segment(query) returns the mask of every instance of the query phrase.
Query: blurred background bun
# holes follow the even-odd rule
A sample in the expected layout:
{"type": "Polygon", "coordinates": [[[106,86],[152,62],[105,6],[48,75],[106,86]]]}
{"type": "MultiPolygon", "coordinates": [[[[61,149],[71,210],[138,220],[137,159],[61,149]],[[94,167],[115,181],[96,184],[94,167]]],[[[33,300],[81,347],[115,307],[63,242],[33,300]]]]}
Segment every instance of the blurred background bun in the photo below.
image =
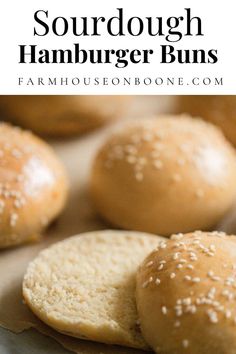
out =
{"type": "Polygon", "coordinates": [[[112,121],[121,116],[124,112],[129,101],[129,96],[51,96],[0,96],[0,108],[2,117],[14,123],[41,135],[56,136],[66,136],[85,133],[112,121]]]}
{"type": "Polygon", "coordinates": [[[236,96],[176,96],[177,112],[180,113],[188,113],[194,116],[199,116],[204,119],[215,124],[221,128],[227,138],[236,146],[236,96]]]}

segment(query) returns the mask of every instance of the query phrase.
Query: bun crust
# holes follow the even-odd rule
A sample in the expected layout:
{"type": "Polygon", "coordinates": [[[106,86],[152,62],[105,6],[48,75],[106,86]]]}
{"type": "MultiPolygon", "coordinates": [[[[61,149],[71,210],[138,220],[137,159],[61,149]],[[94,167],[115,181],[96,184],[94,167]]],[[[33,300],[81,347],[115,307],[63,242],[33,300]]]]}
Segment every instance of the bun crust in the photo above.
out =
{"type": "Polygon", "coordinates": [[[81,134],[89,131],[115,119],[122,113],[128,100],[125,96],[2,96],[0,99],[0,106],[2,111],[2,115],[7,117],[7,119],[16,124],[42,135],[59,136],[67,136],[77,134],[81,134]]]}
{"type": "Polygon", "coordinates": [[[199,116],[206,120],[215,124],[220,127],[229,141],[236,147],[236,96],[179,96],[177,102],[177,109],[179,113],[188,113],[194,116],[199,116]]]}
{"type": "Polygon", "coordinates": [[[48,145],[30,133],[6,124],[0,124],[0,248],[13,246],[33,239],[60,213],[64,206],[67,195],[68,185],[66,173],[62,165],[48,145]]]}
{"type": "Polygon", "coordinates": [[[188,353],[193,354],[236,354],[236,236],[231,237],[218,232],[204,233],[198,231],[192,234],[182,235],[177,235],[160,246],[146,258],[137,275],[136,297],[142,332],[147,342],[157,353],[176,354],[188,353]]]}
{"type": "Polygon", "coordinates": [[[56,244],[41,253],[29,266],[23,281],[23,294],[26,302],[34,313],[43,321],[60,332],[76,337],[111,344],[118,344],[136,348],[147,349],[148,347],[141,335],[137,320],[137,314],[135,300],[135,279],[137,268],[149,252],[156,247],[162,238],[156,236],[134,232],[105,230],[78,235],[56,244]]]}
{"type": "Polygon", "coordinates": [[[197,229],[209,229],[219,221],[232,205],[235,199],[236,164],[235,151],[226,140],[219,129],[208,123],[188,117],[168,117],[162,116],[151,119],[147,119],[136,123],[132,122],[109,138],[100,150],[95,159],[92,171],[90,189],[95,208],[106,219],[113,224],[123,228],[155,233],[168,236],[173,233],[193,231],[197,229]]]}

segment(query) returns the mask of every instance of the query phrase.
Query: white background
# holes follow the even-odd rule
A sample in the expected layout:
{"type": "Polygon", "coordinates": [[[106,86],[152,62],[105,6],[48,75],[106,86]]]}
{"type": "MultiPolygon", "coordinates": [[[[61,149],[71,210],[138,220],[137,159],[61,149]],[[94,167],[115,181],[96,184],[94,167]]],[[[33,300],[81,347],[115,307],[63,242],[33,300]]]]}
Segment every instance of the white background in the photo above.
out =
{"type": "Polygon", "coordinates": [[[9,0],[1,3],[0,24],[0,94],[214,94],[236,94],[236,71],[235,67],[236,51],[235,37],[236,31],[236,21],[235,0],[218,1],[210,1],[168,0],[162,1],[150,0],[144,1],[122,0],[118,1],[106,0],[88,0],[84,1],[72,0],[68,1],[28,0],[9,0]],[[68,17],[73,16],[103,16],[107,18],[117,15],[116,7],[123,7],[126,18],[137,16],[144,18],[146,16],[163,16],[164,20],[171,16],[181,16],[185,14],[184,7],[191,7],[192,15],[201,17],[203,27],[204,37],[185,37],[179,43],[173,44],[176,48],[191,49],[218,49],[218,64],[160,64],[158,54],[160,44],[172,44],[159,37],[151,37],[144,35],[137,37],[111,37],[104,32],[103,37],[74,37],[71,33],[61,37],[56,37],[52,32],[44,37],[33,37],[34,21],[34,12],[40,9],[49,11],[49,21],[58,16],[68,17]],[[154,49],[156,54],[151,55],[151,64],[129,64],[127,68],[119,69],[112,64],[19,64],[19,44],[36,44],[42,49],[69,49],[73,47],[73,43],[80,43],[81,48],[132,49],[154,49]],[[47,84],[47,77],[69,78],[79,77],[83,82],[83,77],[117,78],[128,77],[150,78],[162,77],[165,82],[165,77],[183,77],[185,84],[181,86],[153,85],[147,86],[143,84],[138,86],[91,85],[45,86],[37,85],[37,77],[43,78],[47,84]],[[206,85],[193,86],[191,82],[193,77],[200,77],[200,82],[204,77],[211,78],[213,83],[215,77],[223,78],[224,86],[206,85]],[[28,78],[32,78],[35,85],[26,85],[28,78]],[[18,77],[24,77],[23,84],[18,86],[18,77]]]}

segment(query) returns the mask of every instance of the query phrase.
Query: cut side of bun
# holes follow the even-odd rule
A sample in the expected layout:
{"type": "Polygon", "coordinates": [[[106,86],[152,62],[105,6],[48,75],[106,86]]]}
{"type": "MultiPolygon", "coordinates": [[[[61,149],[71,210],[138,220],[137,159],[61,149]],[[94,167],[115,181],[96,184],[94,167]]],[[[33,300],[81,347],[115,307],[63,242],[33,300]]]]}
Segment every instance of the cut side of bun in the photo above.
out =
{"type": "Polygon", "coordinates": [[[60,332],[76,337],[111,344],[116,344],[143,349],[149,348],[143,339],[139,327],[135,299],[135,281],[137,268],[146,256],[160,243],[161,237],[136,232],[118,231],[97,231],[75,236],[56,244],[40,253],[38,257],[30,264],[24,278],[23,287],[23,295],[26,302],[33,312],[44,322],[60,332]]]}

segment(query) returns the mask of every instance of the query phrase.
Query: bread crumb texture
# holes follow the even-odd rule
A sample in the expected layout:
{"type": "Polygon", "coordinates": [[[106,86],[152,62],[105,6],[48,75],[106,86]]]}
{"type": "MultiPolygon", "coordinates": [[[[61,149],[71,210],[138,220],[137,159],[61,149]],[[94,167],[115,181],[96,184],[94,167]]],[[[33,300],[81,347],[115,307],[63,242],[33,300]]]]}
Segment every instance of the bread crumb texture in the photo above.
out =
{"type": "Polygon", "coordinates": [[[55,329],[63,333],[80,338],[111,344],[117,344],[144,349],[149,348],[141,336],[135,300],[135,280],[137,268],[143,260],[158,244],[162,238],[142,233],[119,231],[98,231],[75,236],[58,243],[43,251],[39,255],[29,266],[23,281],[23,295],[26,302],[34,313],[43,321],[55,329]]]}
{"type": "Polygon", "coordinates": [[[157,249],[150,254],[138,271],[136,296],[142,331],[147,343],[158,353],[181,354],[185,353],[194,354],[236,354],[236,236],[226,236],[223,232],[204,233],[197,231],[190,234],[181,234],[173,235],[171,239],[160,244],[157,249]]]}

